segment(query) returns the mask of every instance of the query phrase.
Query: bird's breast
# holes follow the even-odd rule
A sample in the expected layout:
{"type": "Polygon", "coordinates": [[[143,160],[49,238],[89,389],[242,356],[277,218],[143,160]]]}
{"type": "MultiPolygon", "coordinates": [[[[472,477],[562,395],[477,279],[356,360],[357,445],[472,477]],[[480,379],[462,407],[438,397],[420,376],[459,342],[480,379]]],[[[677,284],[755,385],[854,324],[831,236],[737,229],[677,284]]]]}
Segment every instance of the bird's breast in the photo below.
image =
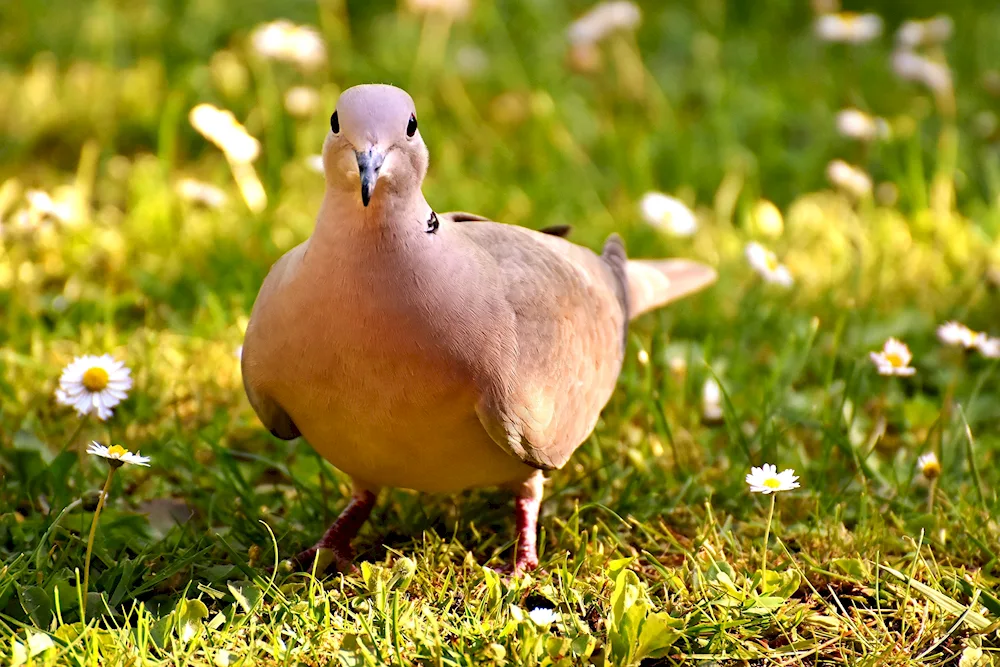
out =
{"type": "Polygon", "coordinates": [[[271,391],[313,447],[338,468],[367,483],[429,491],[453,491],[469,487],[497,485],[525,476],[531,470],[496,446],[482,426],[475,411],[482,381],[481,360],[488,354],[490,322],[474,299],[457,308],[447,294],[440,294],[431,277],[398,270],[382,271],[371,265],[344,273],[323,276],[323,290],[307,285],[291,291],[287,307],[303,326],[287,327],[274,354],[274,386],[271,391]]]}

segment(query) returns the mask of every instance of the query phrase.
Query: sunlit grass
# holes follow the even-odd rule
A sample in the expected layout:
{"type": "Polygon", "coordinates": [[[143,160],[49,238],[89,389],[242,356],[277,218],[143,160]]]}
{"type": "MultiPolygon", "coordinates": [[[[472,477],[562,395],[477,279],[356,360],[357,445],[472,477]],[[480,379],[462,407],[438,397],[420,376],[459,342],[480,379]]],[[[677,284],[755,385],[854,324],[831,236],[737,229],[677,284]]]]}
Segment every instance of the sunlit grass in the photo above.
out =
{"type": "Polygon", "coordinates": [[[907,15],[881,11],[883,35],[865,44],[825,43],[807,4],[696,3],[643,6],[638,26],[627,11],[593,44],[594,27],[566,32],[587,3],[477,3],[468,14],[430,2],[230,5],[214,0],[194,4],[75,2],[55,12],[41,3],[21,3],[0,24],[0,661],[42,664],[624,664],[743,664],[986,664],[998,647],[1000,392],[990,340],[1000,335],[1000,50],[1000,12],[972,1],[949,7],[955,31],[950,39],[893,35],[907,15]],[[350,494],[348,481],[301,442],[279,443],[261,427],[243,396],[238,354],[252,301],[271,263],[310,234],[324,182],[313,166],[340,90],[364,81],[394,82],[414,94],[432,159],[425,193],[436,210],[464,209],[532,228],[571,223],[575,241],[594,247],[616,230],[634,256],[687,255],[715,265],[721,277],[713,289],[636,323],[619,387],[594,435],[547,486],[538,541],[543,572],[511,582],[493,572],[513,547],[513,520],[504,496],[486,489],[455,497],[386,492],[358,543],[357,574],[268,576],[263,568],[313,542],[350,494]],[[127,359],[134,386],[107,421],[84,421],[54,399],[62,367],[84,353],[127,359]],[[261,144],[253,155],[206,141],[189,119],[202,103],[233,112],[234,127],[261,144]],[[110,477],[65,443],[112,442],[152,456],[152,467],[110,477]],[[318,29],[325,48],[262,50],[255,28],[278,17],[318,29]],[[745,474],[766,461],[797,471],[802,483],[774,504],[747,493],[745,474]],[[882,377],[868,356],[891,337],[907,342],[912,377],[882,377]],[[105,480],[110,485],[93,546],[88,586],[81,585],[91,523],[105,480]],[[940,324],[964,322],[970,344],[939,337],[940,324]],[[791,280],[768,281],[781,265],[791,280]]]}

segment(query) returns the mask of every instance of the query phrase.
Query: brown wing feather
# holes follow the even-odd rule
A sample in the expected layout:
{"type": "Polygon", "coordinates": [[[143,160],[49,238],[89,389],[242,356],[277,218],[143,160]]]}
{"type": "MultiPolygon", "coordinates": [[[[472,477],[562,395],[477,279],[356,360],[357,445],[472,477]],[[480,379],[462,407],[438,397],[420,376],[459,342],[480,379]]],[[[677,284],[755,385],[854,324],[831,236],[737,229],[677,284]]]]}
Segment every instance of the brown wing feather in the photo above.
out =
{"type": "Polygon", "coordinates": [[[604,258],[561,238],[518,227],[489,222],[461,225],[464,235],[493,258],[507,303],[513,312],[517,355],[498,371],[476,411],[487,430],[502,447],[528,464],[543,469],[560,468],[592,431],[603,408],[614,389],[623,358],[623,333],[628,324],[626,290],[622,282],[625,258],[619,241],[610,240],[604,258]]]}
{"type": "MultiPolygon", "coordinates": [[[[439,214],[439,217],[445,220],[453,222],[486,222],[491,220],[473,213],[463,212],[449,212],[447,213],[439,214]]],[[[556,224],[540,228],[538,231],[545,234],[566,238],[572,231],[572,226],[567,224],[556,224]]]]}

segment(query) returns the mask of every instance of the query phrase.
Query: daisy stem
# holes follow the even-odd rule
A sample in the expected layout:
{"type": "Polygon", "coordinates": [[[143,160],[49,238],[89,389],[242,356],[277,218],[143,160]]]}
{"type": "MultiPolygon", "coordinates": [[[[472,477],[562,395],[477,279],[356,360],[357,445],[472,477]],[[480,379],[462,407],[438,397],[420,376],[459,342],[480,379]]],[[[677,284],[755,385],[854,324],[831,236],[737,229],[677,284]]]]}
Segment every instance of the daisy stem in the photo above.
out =
{"type": "Polygon", "coordinates": [[[770,493],[771,501],[766,526],[763,546],[761,571],[762,575],[762,585],[763,587],[766,573],[766,566],[768,546],[770,532],[772,520],[776,502],[776,493],[770,493]]]}
{"type": "Polygon", "coordinates": [[[89,587],[89,572],[92,553],[99,517],[109,490],[116,468],[117,467],[110,466],[108,475],[97,504],[94,515],[88,541],[85,559],[83,591],[83,608],[81,612],[81,618],[85,624],[86,606],[86,600],[89,587]]]}
{"type": "Polygon", "coordinates": [[[936,492],[937,482],[937,478],[930,480],[929,484],[927,502],[927,510],[928,514],[933,513],[936,492]]]}

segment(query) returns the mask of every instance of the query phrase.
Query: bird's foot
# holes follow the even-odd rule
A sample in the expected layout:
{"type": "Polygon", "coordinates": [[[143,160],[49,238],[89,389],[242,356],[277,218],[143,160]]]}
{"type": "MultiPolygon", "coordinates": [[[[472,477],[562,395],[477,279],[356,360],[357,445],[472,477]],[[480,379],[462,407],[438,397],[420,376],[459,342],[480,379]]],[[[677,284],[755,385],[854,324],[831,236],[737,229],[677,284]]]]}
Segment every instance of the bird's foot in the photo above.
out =
{"type": "Polygon", "coordinates": [[[498,573],[505,577],[516,578],[528,573],[538,571],[544,574],[544,570],[538,570],[539,563],[537,555],[525,555],[519,554],[513,563],[508,563],[492,568],[498,573]]]}
{"type": "Polygon", "coordinates": [[[291,567],[295,571],[313,572],[320,574],[326,571],[331,565],[335,566],[337,572],[350,573],[356,571],[353,561],[355,556],[353,548],[348,544],[328,544],[321,540],[319,543],[299,553],[290,560],[291,567]]]}
{"type": "Polygon", "coordinates": [[[301,552],[287,562],[290,566],[288,570],[321,573],[331,564],[335,564],[339,572],[354,572],[353,561],[355,554],[351,544],[373,509],[377,496],[369,490],[357,489],[351,500],[338,518],[315,545],[301,552]]]}

